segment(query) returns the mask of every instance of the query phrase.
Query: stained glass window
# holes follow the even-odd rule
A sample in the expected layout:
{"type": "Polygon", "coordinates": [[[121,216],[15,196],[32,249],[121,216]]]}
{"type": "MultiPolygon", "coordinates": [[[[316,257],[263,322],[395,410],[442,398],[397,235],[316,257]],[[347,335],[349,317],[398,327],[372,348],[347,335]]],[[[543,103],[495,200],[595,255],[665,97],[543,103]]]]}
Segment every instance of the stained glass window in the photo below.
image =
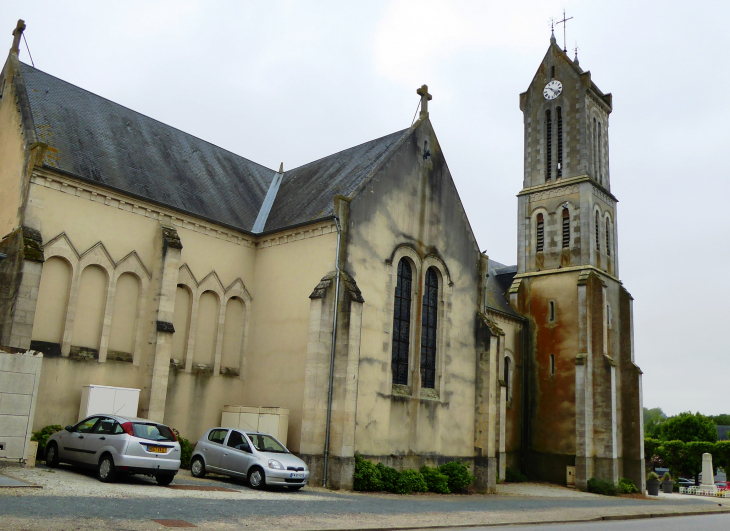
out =
{"type": "Polygon", "coordinates": [[[438,279],[438,275],[433,268],[428,268],[426,275],[425,291],[423,296],[422,311],[421,346],[421,385],[425,388],[435,388],[436,365],[437,333],[438,293],[439,292],[438,279]]]}
{"type": "Polygon", "coordinates": [[[406,259],[402,258],[398,264],[397,284],[396,285],[394,307],[392,354],[392,362],[393,384],[408,385],[408,365],[410,334],[411,289],[412,281],[412,268],[406,259]]]}

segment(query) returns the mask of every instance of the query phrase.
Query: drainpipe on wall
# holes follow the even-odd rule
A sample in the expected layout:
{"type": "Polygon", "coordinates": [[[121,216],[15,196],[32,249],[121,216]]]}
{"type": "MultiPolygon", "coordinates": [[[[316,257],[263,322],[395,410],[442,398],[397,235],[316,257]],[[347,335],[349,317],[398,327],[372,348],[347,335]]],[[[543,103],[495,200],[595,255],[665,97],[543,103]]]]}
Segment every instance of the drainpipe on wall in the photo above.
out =
{"type": "Polygon", "coordinates": [[[339,266],[340,252],[341,228],[339,219],[336,215],[334,218],[336,225],[338,235],[337,239],[336,258],[335,264],[336,272],[334,312],[330,361],[330,367],[328,395],[325,446],[324,453],[323,480],[323,487],[327,488],[328,464],[328,460],[330,440],[330,428],[332,408],[334,371],[335,355],[337,331],[337,325],[339,298],[340,278],[340,270],[339,266]]]}

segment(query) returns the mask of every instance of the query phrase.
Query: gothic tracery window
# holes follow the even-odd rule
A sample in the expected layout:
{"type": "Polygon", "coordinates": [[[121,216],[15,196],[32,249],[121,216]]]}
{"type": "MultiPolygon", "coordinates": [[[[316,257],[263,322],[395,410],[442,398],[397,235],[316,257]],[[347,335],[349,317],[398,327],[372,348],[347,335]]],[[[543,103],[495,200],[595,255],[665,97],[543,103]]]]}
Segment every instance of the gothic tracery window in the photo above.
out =
{"type": "Polygon", "coordinates": [[[398,264],[396,289],[395,290],[392,349],[392,365],[393,383],[407,385],[408,381],[408,366],[410,335],[412,269],[407,259],[402,258],[398,264]]]}
{"type": "Polygon", "coordinates": [[[435,389],[437,338],[438,301],[439,285],[438,275],[434,268],[429,268],[426,273],[425,290],[423,297],[422,312],[421,345],[421,387],[435,389]]]}

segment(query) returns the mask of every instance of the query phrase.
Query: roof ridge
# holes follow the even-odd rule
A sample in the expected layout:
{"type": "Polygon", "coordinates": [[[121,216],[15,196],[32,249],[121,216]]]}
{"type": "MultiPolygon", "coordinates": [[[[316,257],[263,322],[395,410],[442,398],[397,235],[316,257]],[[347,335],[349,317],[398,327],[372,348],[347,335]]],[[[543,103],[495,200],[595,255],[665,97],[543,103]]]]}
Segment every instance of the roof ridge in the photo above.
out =
{"type": "Polygon", "coordinates": [[[163,126],[181,133],[186,136],[203,142],[215,148],[228,153],[234,156],[261,167],[261,168],[275,172],[273,169],[251,160],[228,149],[224,148],[202,138],[189,133],[183,130],[173,126],[121,104],[113,101],[108,98],[95,93],[89,90],[74,84],[20,61],[19,62],[21,66],[38,72],[77,89],[85,92],[95,97],[110,103],[113,105],[131,112],[146,119],[153,121],[163,126]]]}

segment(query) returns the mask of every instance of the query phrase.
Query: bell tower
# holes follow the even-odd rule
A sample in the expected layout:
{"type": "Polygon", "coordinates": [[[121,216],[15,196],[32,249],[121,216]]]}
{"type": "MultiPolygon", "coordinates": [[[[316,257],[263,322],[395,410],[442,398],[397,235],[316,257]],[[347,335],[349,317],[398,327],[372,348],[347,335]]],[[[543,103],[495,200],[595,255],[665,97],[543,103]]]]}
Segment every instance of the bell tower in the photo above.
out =
{"type": "Polygon", "coordinates": [[[530,320],[531,344],[526,357],[525,461],[528,475],[564,484],[570,466],[575,468],[576,485],[584,490],[591,476],[617,482],[622,476],[632,479],[640,490],[644,484],[641,377],[633,358],[632,298],[619,280],[616,211],[617,200],[611,193],[608,122],[612,107],[612,96],[600,90],[575,59],[571,60],[552,35],[549,47],[527,90],[519,96],[524,120],[524,185],[518,196],[518,271],[509,293],[512,306],[530,320]]]}

